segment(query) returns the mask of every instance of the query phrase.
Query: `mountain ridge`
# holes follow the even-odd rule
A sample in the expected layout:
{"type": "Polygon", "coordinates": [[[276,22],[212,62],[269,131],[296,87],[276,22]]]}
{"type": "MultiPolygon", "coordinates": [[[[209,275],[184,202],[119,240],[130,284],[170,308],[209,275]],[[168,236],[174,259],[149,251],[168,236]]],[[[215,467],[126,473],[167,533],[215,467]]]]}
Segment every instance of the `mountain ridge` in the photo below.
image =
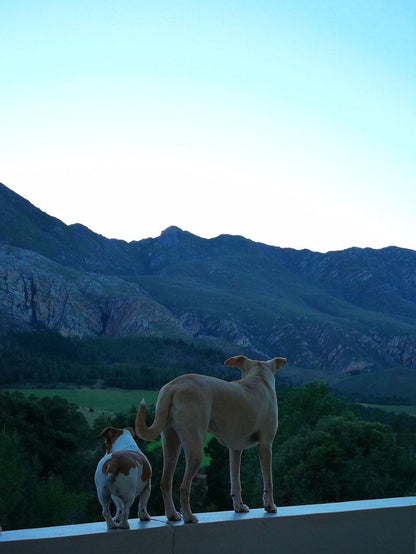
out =
{"type": "Polygon", "coordinates": [[[378,250],[358,247],[325,253],[271,246],[241,237],[223,234],[211,239],[202,238],[173,225],[165,229],[159,237],[127,242],[98,235],[81,224],[67,225],[43,212],[0,183],[0,329],[4,332],[15,329],[28,331],[41,328],[75,336],[171,336],[222,343],[253,356],[271,356],[282,352],[294,366],[340,374],[394,368],[416,370],[416,251],[391,246],[378,250]]]}

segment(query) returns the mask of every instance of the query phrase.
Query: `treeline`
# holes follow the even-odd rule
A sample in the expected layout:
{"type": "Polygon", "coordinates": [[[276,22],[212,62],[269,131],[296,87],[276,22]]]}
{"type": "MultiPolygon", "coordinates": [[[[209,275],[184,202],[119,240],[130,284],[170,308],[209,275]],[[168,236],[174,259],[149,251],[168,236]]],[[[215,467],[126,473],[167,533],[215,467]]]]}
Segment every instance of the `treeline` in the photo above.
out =
{"type": "MultiPolygon", "coordinates": [[[[358,407],[331,396],[323,385],[314,383],[290,390],[279,399],[279,428],[273,451],[273,468],[277,506],[411,495],[416,494],[416,418],[395,415],[358,407]]],[[[76,523],[102,520],[101,509],[97,499],[93,481],[96,464],[104,453],[104,445],[95,439],[100,430],[109,424],[119,427],[133,425],[135,408],[127,415],[97,418],[93,427],[89,427],[83,415],[72,405],[60,398],[26,398],[20,393],[0,392],[0,524],[6,529],[76,523]]],[[[205,451],[211,462],[203,469],[204,477],[196,481],[192,502],[195,511],[231,509],[230,490],[227,449],[212,438],[205,451]]],[[[256,448],[244,452],[242,467],[243,499],[251,508],[260,507],[263,487],[256,448]]],[[[164,513],[159,487],[162,464],[162,450],[159,440],[149,443],[141,443],[142,450],[147,453],[153,468],[153,489],[149,505],[150,514],[157,517],[164,513]]],[[[175,500],[178,505],[178,490],[184,463],[181,456],[175,482],[175,500]]],[[[134,506],[130,517],[138,517],[134,506]]],[[[149,422],[154,413],[149,409],[149,422]]]]}
{"type": "Polygon", "coordinates": [[[227,355],[217,349],[202,346],[191,341],[150,337],[89,337],[81,339],[45,332],[33,332],[29,333],[11,333],[0,337],[0,384],[40,386],[47,383],[48,387],[68,384],[88,386],[103,386],[130,389],[156,389],[174,377],[184,373],[197,372],[230,377],[230,370],[225,371],[222,362],[227,355]]]}

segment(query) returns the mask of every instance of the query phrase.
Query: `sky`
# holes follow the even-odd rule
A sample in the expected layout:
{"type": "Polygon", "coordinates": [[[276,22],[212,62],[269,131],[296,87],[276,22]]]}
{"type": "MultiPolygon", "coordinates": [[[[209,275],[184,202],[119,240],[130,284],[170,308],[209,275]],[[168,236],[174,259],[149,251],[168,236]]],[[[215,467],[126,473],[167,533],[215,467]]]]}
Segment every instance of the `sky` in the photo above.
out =
{"type": "Polygon", "coordinates": [[[393,245],[416,250],[416,0],[220,0],[203,1],[77,0],[0,0],[0,181],[44,211],[68,224],[81,223],[103,236],[131,241],[157,236],[171,224],[206,238],[229,233],[272,245],[325,252],[354,246],[378,248],[393,245]]]}

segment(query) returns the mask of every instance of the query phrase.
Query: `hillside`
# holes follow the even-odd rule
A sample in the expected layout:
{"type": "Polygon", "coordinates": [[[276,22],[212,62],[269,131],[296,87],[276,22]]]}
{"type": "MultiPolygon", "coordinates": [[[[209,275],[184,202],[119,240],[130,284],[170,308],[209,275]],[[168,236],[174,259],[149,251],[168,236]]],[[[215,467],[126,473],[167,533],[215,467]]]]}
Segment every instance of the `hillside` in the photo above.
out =
{"type": "Polygon", "coordinates": [[[388,371],[393,380],[395,371],[405,371],[407,387],[416,381],[416,251],[392,247],[377,250],[353,248],[325,254],[274,247],[250,241],[242,237],[222,235],[213,239],[203,239],[176,227],[167,228],[159,237],[129,243],[104,238],[81,225],[67,225],[44,213],[0,183],[0,330],[4,333],[10,330],[28,331],[46,329],[68,336],[134,336],[167,337],[194,340],[254,356],[266,357],[285,355],[301,380],[301,370],[314,370],[326,374],[329,380],[335,375],[388,371]]]}

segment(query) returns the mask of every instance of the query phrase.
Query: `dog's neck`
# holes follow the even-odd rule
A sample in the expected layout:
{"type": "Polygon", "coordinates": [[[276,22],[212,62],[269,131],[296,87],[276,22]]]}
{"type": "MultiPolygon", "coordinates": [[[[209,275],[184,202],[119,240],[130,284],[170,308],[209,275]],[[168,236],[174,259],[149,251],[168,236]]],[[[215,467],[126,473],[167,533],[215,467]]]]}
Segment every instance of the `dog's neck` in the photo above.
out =
{"type": "Polygon", "coordinates": [[[111,452],[122,450],[129,450],[140,451],[130,432],[126,429],[124,429],[121,435],[116,439],[111,448],[111,452]]]}
{"type": "Polygon", "coordinates": [[[249,386],[250,382],[256,381],[261,382],[271,389],[271,390],[275,395],[275,379],[274,375],[270,370],[266,369],[267,370],[257,368],[250,371],[243,375],[240,381],[249,386]]]}

